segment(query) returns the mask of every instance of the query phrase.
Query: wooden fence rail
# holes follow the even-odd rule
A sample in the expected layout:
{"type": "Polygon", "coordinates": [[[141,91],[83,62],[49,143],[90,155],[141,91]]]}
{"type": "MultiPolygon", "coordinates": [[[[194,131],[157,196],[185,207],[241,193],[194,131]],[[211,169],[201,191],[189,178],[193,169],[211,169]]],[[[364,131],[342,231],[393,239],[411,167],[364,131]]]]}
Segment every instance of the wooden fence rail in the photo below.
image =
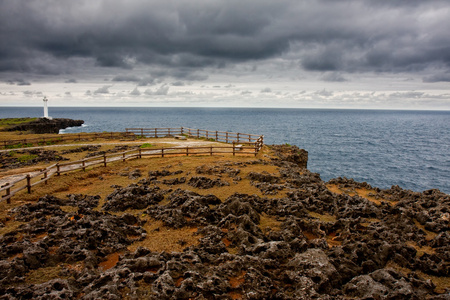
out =
{"type": "MultiPolygon", "coordinates": [[[[26,188],[29,194],[32,187],[38,184],[43,183],[47,184],[47,181],[53,176],[58,176],[62,173],[79,170],[85,171],[87,167],[91,167],[97,165],[102,165],[106,167],[108,163],[121,160],[126,161],[127,159],[140,158],[147,156],[156,156],[165,157],[170,156],[209,155],[220,154],[245,155],[252,155],[256,156],[263,146],[263,136],[256,137],[255,135],[228,133],[231,135],[225,135],[231,142],[233,146],[215,146],[189,147],[164,147],[147,150],[141,148],[113,154],[96,156],[70,162],[57,163],[50,166],[33,175],[29,174],[0,187],[0,192],[6,192],[1,197],[1,201],[6,200],[9,205],[10,198],[20,191],[26,188]],[[238,138],[236,142],[230,138],[243,136],[248,142],[238,138]],[[33,183],[32,180],[40,176],[44,176],[33,183]]],[[[170,132],[170,134],[185,134],[186,131],[190,136],[189,130],[178,129],[178,131],[167,128],[161,131],[157,129],[156,135],[161,136],[163,132],[170,132]]],[[[202,131],[208,137],[209,131],[202,131]]],[[[218,138],[219,132],[214,132],[218,138]]],[[[127,133],[134,132],[127,129],[127,133]]]]}
{"type": "Polygon", "coordinates": [[[239,133],[220,131],[213,131],[201,129],[195,129],[184,127],[178,128],[126,128],[126,133],[134,133],[132,134],[148,137],[161,137],[170,136],[170,137],[179,135],[197,138],[204,138],[208,140],[213,140],[219,142],[232,143],[233,141],[237,143],[248,142],[257,142],[261,139],[262,142],[263,136],[251,134],[243,133],[239,133]]]}

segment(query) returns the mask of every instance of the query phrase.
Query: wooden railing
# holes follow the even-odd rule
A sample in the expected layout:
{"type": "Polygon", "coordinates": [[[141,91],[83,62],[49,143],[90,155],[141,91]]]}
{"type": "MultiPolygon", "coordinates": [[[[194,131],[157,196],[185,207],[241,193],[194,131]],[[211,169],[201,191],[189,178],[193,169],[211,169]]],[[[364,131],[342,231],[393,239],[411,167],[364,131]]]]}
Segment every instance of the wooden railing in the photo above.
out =
{"type": "Polygon", "coordinates": [[[251,134],[219,131],[213,131],[201,129],[195,129],[183,127],[178,128],[126,128],[126,133],[132,133],[139,136],[148,137],[167,137],[178,136],[176,135],[198,138],[204,138],[208,140],[213,140],[219,142],[232,143],[233,141],[236,143],[248,142],[250,143],[259,141],[263,143],[263,136],[251,134]]]}
{"type": "Polygon", "coordinates": [[[51,136],[35,138],[18,139],[12,140],[7,140],[1,141],[1,146],[6,149],[11,149],[15,148],[31,146],[36,145],[51,145],[57,143],[68,141],[78,141],[94,139],[102,138],[107,139],[128,138],[133,137],[133,133],[123,132],[104,132],[102,133],[90,133],[68,134],[62,134],[51,136]]]}
{"type": "MultiPolygon", "coordinates": [[[[207,155],[221,154],[244,155],[252,155],[256,156],[263,146],[263,135],[254,140],[255,135],[241,134],[229,134],[224,137],[230,141],[232,146],[226,145],[220,146],[216,145],[197,147],[166,147],[147,149],[141,148],[113,154],[90,157],[81,160],[54,164],[32,175],[28,174],[12,182],[7,183],[0,187],[0,193],[5,192],[5,194],[1,196],[1,200],[5,200],[10,204],[10,198],[23,189],[27,189],[27,193],[31,193],[32,187],[38,184],[43,183],[47,184],[47,181],[53,176],[59,176],[61,173],[80,170],[84,171],[89,167],[100,165],[106,167],[108,163],[121,160],[125,162],[128,159],[138,158],[155,156],[155,157],[207,155]],[[243,136],[251,142],[248,142],[236,137],[243,136]],[[237,138],[237,141],[231,139],[233,136],[237,138]]],[[[188,129],[179,129],[179,131],[173,131],[170,129],[171,134],[186,134],[197,137],[197,135],[190,134],[188,129]]],[[[201,138],[200,132],[206,135],[207,140],[211,132],[198,130],[199,136],[201,138]]],[[[163,136],[163,131],[157,130],[157,136],[163,136]]],[[[214,132],[215,136],[210,138],[218,137],[216,140],[220,138],[219,132],[214,132]]],[[[132,133],[127,128],[127,133],[132,133]]],[[[165,130],[169,133],[169,127],[165,130]]]]}

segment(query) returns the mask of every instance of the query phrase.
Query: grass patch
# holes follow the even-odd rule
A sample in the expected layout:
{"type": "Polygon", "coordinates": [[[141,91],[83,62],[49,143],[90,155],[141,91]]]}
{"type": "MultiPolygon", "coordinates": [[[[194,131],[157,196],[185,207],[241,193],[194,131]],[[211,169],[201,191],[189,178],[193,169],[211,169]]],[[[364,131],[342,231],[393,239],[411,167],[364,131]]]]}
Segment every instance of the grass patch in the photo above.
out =
{"type": "Polygon", "coordinates": [[[61,278],[59,279],[64,279],[64,277],[60,275],[61,270],[62,270],[61,266],[56,266],[54,267],[50,267],[40,268],[35,270],[31,270],[26,276],[26,282],[30,284],[40,284],[48,281],[54,279],[61,278]]]}
{"type": "Polygon", "coordinates": [[[415,219],[414,218],[414,222],[416,226],[417,227],[424,232],[425,232],[426,235],[425,238],[428,242],[429,241],[435,238],[438,234],[428,230],[415,219]]]}
{"type": "Polygon", "coordinates": [[[2,127],[16,125],[24,123],[26,123],[37,120],[39,118],[2,118],[4,119],[0,119],[0,127],[2,127]]]}
{"type": "Polygon", "coordinates": [[[20,226],[26,223],[27,222],[12,221],[8,221],[5,227],[1,227],[0,230],[0,236],[2,236],[13,231],[14,231],[20,227],[18,226],[20,226]]]}
{"type": "Polygon", "coordinates": [[[28,155],[24,155],[17,158],[18,161],[22,163],[24,163],[34,159],[38,157],[38,155],[34,155],[30,154],[28,155]]]}
{"type": "MultiPolygon", "coordinates": [[[[431,280],[436,286],[435,290],[434,291],[439,294],[443,294],[449,291],[450,291],[450,277],[440,277],[427,274],[417,270],[413,271],[418,275],[426,280],[431,280]]],[[[395,263],[395,262],[390,261],[386,264],[386,268],[390,268],[404,275],[405,277],[412,272],[412,270],[407,268],[402,267],[395,263]]]]}
{"type": "Polygon", "coordinates": [[[282,222],[276,219],[275,217],[267,215],[268,214],[262,213],[260,216],[260,224],[257,226],[266,234],[270,231],[280,231],[281,229],[282,222]]]}
{"type": "Polygon", "coordinates": [[[326,185],[328,189],[328,190],[334,193],[339,194],[346,194],[350,196],[354,196],[357,195],[377,205],[381,205],[382,200],[383,201],[391,204],[393,205],[397,202],[391,201],[389,201],[382,197],[378,196],[376,191],[371,189],[362,188],[358,188],[352,189],[353,188],[346,189],[342,189],[338,187],[340,186],[333,184],[328,184],[326,185]]]}
{"type": "Polygon", "coordinates": [[[152,251],[160,252],[164,251],[169,252],[182,252],[186,248],[193,245],[197,245],[201,235],[196,234],[198,228],[192,228],[186,227],[178,229],[175,229],[164,227],[162,221],[158,221],[148,218],[147,223],[143,226],[147,233],[147,237],[143,240],[134,243],[127,248],[131,251],[135,251],[139,246],[144,247],[152,251]]]}
{"type": "Polygon", "coordinates": [[[11,149],[24,148],[31,147],[34,145],[31,143],[17,143],[19,144],[6,145],[5,149],[11,149]]]}
{"type": "Polygon", "coordinates": [[[416,256],[419,257],[423,256],[425,253],[428,254],[434,254],[436,253],[435,249],[429,246],[423,246],[421,247],[416,243],[412,241],[405,243],[409,246],[412,247],[417,250],[416,256]]]}
{"type": "Polygon", "coordinates": [[[316,218],[323,222],[328,222],[335,223],[337,221],[335,217],[331,215],[325,214],[324,215],[317,213],[309,211],[308,212],[308,213],[311,217],[316,218]]]}
{"type": "Polygon", "coordinates": [[[149,143],[145,143],[141,145],[140,148],[151,148],[155,147],[155,146],[149,143]]]}

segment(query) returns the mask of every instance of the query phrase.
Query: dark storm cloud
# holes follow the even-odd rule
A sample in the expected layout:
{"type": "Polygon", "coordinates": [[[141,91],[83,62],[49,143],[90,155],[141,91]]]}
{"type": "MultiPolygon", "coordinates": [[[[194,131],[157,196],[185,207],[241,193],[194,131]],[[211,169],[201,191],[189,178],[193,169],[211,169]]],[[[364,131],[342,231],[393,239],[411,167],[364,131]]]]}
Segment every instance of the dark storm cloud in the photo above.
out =
{"type": "Polygon", "coordinates": [[[324,81],[333,82],[342,82],[347,81],[341,74],[334,72],[327,72],[320,78],[324,81]]]}
{"type": "Polygon", "coordinates": [[[31,83],[23,79],[16,79],[12,80],[8,80],[7,83],[12,85],[25,86],[31,85],[31,83]]]}
{"type": "Polygon", "coordinates": [[[450,73],[445,73],[447,74],[437,74],[425,77],[423,79],[424,82],[450,82],[450,73]]]}
{"type": "MultiPolygon", "coordinates": [[[[424,1],[299,1],[295,0],[275,1],[216,1],[190,0],[182,2],[172,1],[87,1],[14,0],[0,2],[0,71],[14,71],[44,74],[58,74],[70,71],[71,66],[63,64],[68,58],[92,58],[92,67],[115,67],[130,69],[141,64],[168,67],[167,74],[183,80],[205,80],[205,75],[192,74],[194,70],[210,67],[220,68],[235,62],[250,61],[285,56],[295,61],[304,69],[313,71],[358,72],[380,72],[419,71],[435,65],[450,70],[450,39],[449,6],[448,2],[436,0],[424,1]]],[[[143,81],[117,79],[114,81],[130,81],[145,85],[143,81]]],[[[437,81],[432,78],[427,82],[437,81]]]]}
{"type": "Polygon", "coordinates": [[[141,81],[141,78],[138,77],[133,75],[116,75],[112,80],[112,81],[121,82],[137,82],[141,81]]]}

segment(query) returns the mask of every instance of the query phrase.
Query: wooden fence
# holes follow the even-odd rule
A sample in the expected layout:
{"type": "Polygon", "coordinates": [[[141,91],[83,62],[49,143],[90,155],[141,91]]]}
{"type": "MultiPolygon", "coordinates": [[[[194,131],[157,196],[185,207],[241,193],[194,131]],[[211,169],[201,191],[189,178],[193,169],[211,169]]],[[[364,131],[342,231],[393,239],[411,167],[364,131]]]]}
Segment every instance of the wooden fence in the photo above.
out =
{"type": "MultiPolygon", "coordinates": [[[[108,163],[121,160],[125,162],[128,159],[147,157],[155,157],[207,155],[221,154],[244,155],[252,155],[256,156],[263,146],[263,136],[260,136],[256,139],[252,138],[256,135],[240,134],[235,134],[234,137],[243,136],[250,141],[244,141],[241,139],[231,141],[233,134],[229,133],[231,135],[225,135],[226,139],[230,140],[232,145],[217,146],[189,147],[166,147],[156,148],[149,150],[141,148],[113,154],[90,157],[81,160],[54,164],[32,175],[29,174],[14,181],[6,184],[0,187],[0,193],[5,192],[5,194],[1,196],[1,200],[6,200],[9,205],[10,198],[23,189],[27,189],[27,193],[31,193],[32,187],[38,184],[43,183],[47,184],[47,181],[53,176],[58,176],[63,173],[82,169],[84,171],[89,167],[100,165],[106,167],[108,163]]],[[[210,132],[206,131],[195,131],[198,133],[203,132],[208,139],[210,132]]],[[[157,135],[162,136],[161,130],[157,130],[157,135]]],[[[185,134],[185,131],[179,129],[178,133],[185,134]]],[[[188,135],[197,137],[197,135],[189,134],[188,128],[188,135]]],[[[218,138],[219,139],[218,132],[214,132],[218,138]]],[[[172,135],[177,132],[170,131],[172,135]]],[[[169,132],[169,128],[163,130],[169,132]]],[[[127,129],[127,133],[132,132],[127,129]]]]}
{"type": "Polygon", "coordinates": [[[126,133],[131,133],[135,135],[147,137],[170,137],[179,135],[180,136],[184,136],[198,138],[202,138],[219,142],[232,143],[233,141],[236,143],[248,142],[250,143],[259,141],[263,142],[263,135],[258,135],[242,133],[237,133],[221,131],[213,131],[201,129],[195,129],[183,127],[178,128],[126,128],[126,133]]]}
{"type": "Polygon", "coordinates": [[[70,141],[78,141],[94,139],[102,138],[107,139],[127,138],[134,137],[133,133],[123,132],[104,132],[102,133],[90,133],[68,134],[59,134],[59,135],[35,138],[8,140],[1,141],[1,145],[6,149],[11,149],[29,145],[50,145],[61,142],[70,141]]]}

